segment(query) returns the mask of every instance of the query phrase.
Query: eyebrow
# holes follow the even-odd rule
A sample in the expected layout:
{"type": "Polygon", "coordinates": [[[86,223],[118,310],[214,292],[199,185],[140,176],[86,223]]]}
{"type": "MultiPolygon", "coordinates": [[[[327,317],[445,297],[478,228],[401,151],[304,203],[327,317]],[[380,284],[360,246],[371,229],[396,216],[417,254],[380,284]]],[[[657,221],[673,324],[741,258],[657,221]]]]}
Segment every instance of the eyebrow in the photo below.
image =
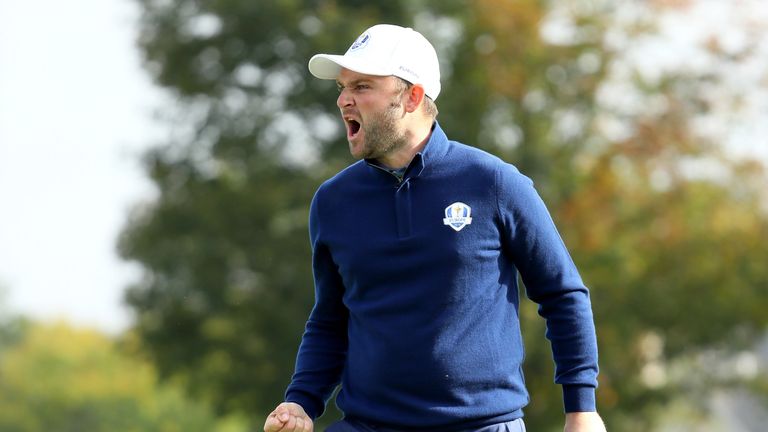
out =
{"type": "Polygon", "coordinates": [[[354,87],[354,86],[359,84],[364,83],[372,84],[373,82],[374,81],[368,78],[361,78],[359,79],[355,79],[351,81],[345,86],[341,81],[337,80],[336,81],[336,86],[340,88],[349,86],[350,87],[354,87]]]}

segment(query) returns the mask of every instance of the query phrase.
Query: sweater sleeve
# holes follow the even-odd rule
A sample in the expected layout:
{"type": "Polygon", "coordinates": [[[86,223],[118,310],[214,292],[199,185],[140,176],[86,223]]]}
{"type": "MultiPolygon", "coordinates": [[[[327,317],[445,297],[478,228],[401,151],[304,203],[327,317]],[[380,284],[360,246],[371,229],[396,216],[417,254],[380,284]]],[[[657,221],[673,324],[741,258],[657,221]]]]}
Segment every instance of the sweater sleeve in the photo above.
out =
{"type": "Polygon", "coordinates": [[[315,284],[315,303],[308,319],[298,352],[294,374],[285,396],[286,402],[295,402],[302,406],[310,417],[315,419],[324,413],[326,403],[340,379],[347,352],[347,331],[348,311],[342,301],[344,289],[341,279],[327,246],[322,242],[318,191],[311,204],[309,226],[313,257],[312,261],[315,284]]]}
{"type": "Polygon", "coordinates": [[[498,169],[496,178],[499,213],[506,235],[505,245],[522,277],[528,297],[539,305],[539,313],[546,321],[546,336],[551,342],[555,367],[555,383],[562,384],[565,412],[587,411],[595,411],[595,390],[597,386],[598,360],[596,337],[588,289],[584,284],[561,238],[545,205],[535,189],[531,180],[518,172],[513,166],[504,164],[498,169]]]}

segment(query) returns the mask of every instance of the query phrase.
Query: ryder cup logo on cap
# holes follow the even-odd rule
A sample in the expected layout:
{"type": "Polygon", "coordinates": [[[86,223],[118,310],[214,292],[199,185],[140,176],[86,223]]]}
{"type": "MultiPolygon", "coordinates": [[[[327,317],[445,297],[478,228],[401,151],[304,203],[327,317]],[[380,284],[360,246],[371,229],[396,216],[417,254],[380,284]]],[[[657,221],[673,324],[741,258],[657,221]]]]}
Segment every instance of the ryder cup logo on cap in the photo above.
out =
{"type": "Polygon", "coordinates": [[[349,49],[349,51],[353,51],[361,48],[365,46],[370,39],[370,36],[368,32],[366,32],[359,36],[358,38],[352,45],[349,49]]]}
{"type": "Polygon", "coordinates": [[[464,228],[467,225],[471,224],[472,220],[471,215],[471,207],[461,202],[456,202],[445,208],[445,217],[443,220],[444,224],[452,228],[457,232],[464,228]]]}
{"type": "Polygon", "coordinates": [[[439,64],[435,49],[425,37],[415,30],[394,25],[380,24],[369,28],[358,37],[344,55],[318,54],[311,58],[308,65],[310,72],[316,77],[322,79],[336,79],[342,68],[366,75],[385,76],[395,75],[413,84],[423,85],[426,95],[435,100],[441,91],[439,64]]]}

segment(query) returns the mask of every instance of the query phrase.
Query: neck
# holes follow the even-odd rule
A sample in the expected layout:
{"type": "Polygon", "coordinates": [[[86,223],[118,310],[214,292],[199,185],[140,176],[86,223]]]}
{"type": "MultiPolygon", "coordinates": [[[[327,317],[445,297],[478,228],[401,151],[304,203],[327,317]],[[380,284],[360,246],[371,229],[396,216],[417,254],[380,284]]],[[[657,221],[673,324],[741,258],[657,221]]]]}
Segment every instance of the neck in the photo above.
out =
{"type": "Polygon", "coordinates": [[[422,151],[428,142],[431,135],[433,121],[430,118],[429,122],[425,122],[419,123],[415,128],[410,128],[405,132],[408,139],[408,144],[389,154],[385,155],[376,159],[377,163],[387,168],[393,169],[397,169],[405,167],[409,164],[416,154],[422,151]]]}

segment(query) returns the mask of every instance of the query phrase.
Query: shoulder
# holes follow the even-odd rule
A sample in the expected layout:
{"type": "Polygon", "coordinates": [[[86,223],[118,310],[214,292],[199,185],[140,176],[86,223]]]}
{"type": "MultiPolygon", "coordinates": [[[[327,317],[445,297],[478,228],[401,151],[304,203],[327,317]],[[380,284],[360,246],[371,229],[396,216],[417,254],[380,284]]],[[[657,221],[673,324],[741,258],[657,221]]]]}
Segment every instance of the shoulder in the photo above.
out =
{"type": "Polygon", "coordinates": [[[468,184],[481,185],[487,186],[494,195],[498,206],[502,208],[525,208],[529,206],[536,206],[540,200],[538,193],[531,178],[522,173],[515,165],[504,160],[497,156],[478,148],[454,141],[449,141],[446,156],[442,165],[448,170],[450,177],[464,179],[468,184]]]}
{"type": "Polygon", "coordinates": [[[480,176],[489,177],[493,182],[508,187],[510,186],[532,184],[531,180],[526,176],[513,164],[504,160],[499,157],[481,149],[455,141],[449,141],[449,148],[444,163],[449,166],[454,165],[473,177],[480,176]]]}
{"type": "Polygon", "coordinates": [[[350,165],[339,172],[332,177],[326,180],[320,185],[315,193],[313,201],[316,204],[321,198],[324,203],[328,201],[334,201],[342,197],[347,190],[361,181],[362,177],[366,175],[366,169],[365,162],[361,160],[350,165]]]}
{"type": "Polygon", "coordinates": [[[498,157],[484,150],[455,141],[449,141],[446,154],[442,162],[445,165],[459,169],[466,170],[471,170],[478,174],[485,172],[495,172],[504,162],[498,157]]]}
{"type": "Polygon", "coordinates": [[[333,176],[322,183],[317,191],[326,191],[330,192],[336,189],[341,188],[360,180],[361,176],[366,175],[366,168],[364,160],[359,160],[345,168],[333,176]]]}
{"type": "Polygon", "coordinates": [[[459,142],[450,140],[452,141],[448,141],[448,148],[449,150],[447,156],[452,159],[461,158],[471,163],[494,164],[503,163],[503,161],[498,157],[482,149],[459,142]]]}

